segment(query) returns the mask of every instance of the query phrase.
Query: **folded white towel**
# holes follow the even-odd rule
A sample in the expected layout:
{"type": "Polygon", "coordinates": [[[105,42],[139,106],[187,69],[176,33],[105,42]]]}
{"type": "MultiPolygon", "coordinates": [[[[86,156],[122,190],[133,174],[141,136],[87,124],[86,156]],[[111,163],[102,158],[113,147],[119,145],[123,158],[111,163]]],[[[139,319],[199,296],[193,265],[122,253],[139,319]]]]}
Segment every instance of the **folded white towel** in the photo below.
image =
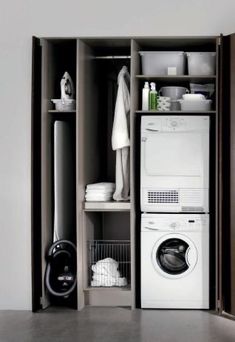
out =
{"type": "Polygon", "coordinates": [[[108,195],[109,196],[105,195],[88,195],[86,196],[85,197],[86,201],[110,201],[112,198],[112,196],[108,195]]]}
{"type": "Polygon", "coordinates": [[[104,275],[116,278],[116,277],[120,277],[120,273],[118,270],[118,262],[111,258],[107,258],[100,260],[94,265],[92,265],[92,270],[95,274],[104,275]]]}
{"type": "Polygon", "coordinates": [[[102,182],[98,183],[88,184],[86,187],[87,190],[104,190],[113,191],[115,188],[115,183],[107,182],[102,182]]]}
{"type": "Polygon", "coordinates": [[[86,191],[86,195],[112,195],[113,193],[113,191],[107,190],[92,190],[94,189],[90,190],[91,189],[87,190],[86,191]]]}

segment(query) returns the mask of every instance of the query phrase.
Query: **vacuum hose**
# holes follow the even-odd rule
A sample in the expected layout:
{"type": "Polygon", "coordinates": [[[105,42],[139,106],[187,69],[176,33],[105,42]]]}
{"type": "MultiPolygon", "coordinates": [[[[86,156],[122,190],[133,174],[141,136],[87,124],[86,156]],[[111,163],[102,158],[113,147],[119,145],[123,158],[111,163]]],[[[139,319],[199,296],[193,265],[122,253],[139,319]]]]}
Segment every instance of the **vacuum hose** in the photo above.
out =
{"type": "Polygon", "coordinates": [[[53,243],[48,252],[48,260],[45,275],[45,283],[46,287],[51,294],[57,297],[67,297],[73,292],[75,288],[77,283],[76,270],[76,246],[71,242],[67,240],[59,240],[53,243]],[[58,270],[53,269],[52,263],[54,263],[54,268],[58,267],[58,270]],[[52,287],[54,286],[50,282],[54,282],[56,289],[52,287]],[[55,264],[57,259],[59,259],[59,263],[55,264]],[[54,272],[54,278],[50,273],[54,272]],[[60,268],[63,267],[63,269],[60,268]]]}

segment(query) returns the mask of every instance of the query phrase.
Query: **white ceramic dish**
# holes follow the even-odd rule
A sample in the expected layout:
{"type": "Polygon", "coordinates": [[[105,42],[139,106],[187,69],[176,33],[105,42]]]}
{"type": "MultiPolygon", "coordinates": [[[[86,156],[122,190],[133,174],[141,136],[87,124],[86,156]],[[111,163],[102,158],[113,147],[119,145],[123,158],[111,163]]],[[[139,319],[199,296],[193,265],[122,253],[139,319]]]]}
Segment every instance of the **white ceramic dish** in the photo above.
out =
{"type": "Polygon", "coordinates": [[[55,105],[55,109],[59,111],[68,111],[75,110],[76,108],[76,100],[72,99],[63,100],[63,101],[60,99],[51,99],[51,100],[55,105]]]}

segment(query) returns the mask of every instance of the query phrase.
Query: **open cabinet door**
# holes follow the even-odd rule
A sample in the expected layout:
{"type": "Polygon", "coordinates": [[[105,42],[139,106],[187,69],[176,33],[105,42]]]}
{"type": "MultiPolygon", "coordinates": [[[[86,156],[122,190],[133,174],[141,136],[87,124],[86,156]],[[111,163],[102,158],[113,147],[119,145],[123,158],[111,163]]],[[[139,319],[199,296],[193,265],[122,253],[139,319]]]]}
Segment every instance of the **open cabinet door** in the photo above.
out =
{"type": "MultiPolygon", "coordinates": [[[[230,224],[229,239],[228,243],[230,247],[230,265],[229,263],[230,271],[230,275],[229,279],[230,283],[230,305],[226,311],[231,314],[235,316],[235,34],[231,34],[229,38],[229,54],[230,68],[229,72],[230,88],[230,100],[229,104],[230,108],[230,185],[230,224]]],[[[226,277],[226,275],[223,276],[226,277]]]]}
{"type": "Polygon", "coordinates": [[[219,202],[218,247],[218,276],[219,280],[218,285],[219,290],[218,295],[220,306],[220,313],[229,314],[235,317],[235,34],[221,37],[220,52],[219,87],[220,96],[219,99],[219,179],[219,202]]]}
{"type": "Polygon", "coordinates": [[[31,233],[32,243],[32,310],[35,312],[41,308],[40,300],[42,291],[41,284],[42,284],[41,261],[41,171],[41,127],[41,77],[42,55],[40,39],[33,37],[32,42],[32,97],[31,134],[31,187],[31,217],[32,223],[31,225],[32,229],[31,233]]]}

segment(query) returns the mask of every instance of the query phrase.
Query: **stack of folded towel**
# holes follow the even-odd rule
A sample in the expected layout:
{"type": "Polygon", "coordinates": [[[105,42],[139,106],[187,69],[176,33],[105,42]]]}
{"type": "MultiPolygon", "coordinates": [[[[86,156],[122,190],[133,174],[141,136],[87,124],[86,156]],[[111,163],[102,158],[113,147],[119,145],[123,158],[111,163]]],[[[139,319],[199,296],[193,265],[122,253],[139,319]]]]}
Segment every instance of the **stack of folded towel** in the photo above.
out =
{"type": "Polygon", "coordinates": [[[112,197],[115,190],[115,185],[114,183],[102,182],[101,183],[97,183],[89,184],[86,186],[86,192],[85,197],[86,201],[108,201],[112,200],[112,197]]]}
{"type": "Polygon", "coordinates": [[[100,260],[94,265],[92,265],[93,277],[92,276],[91,286],[101,287],[104,286],[108,287],[115,286],[119,286],[119,287],[128,285],[127,284],[127,280],[125,277],[121,277],[120,273],[118,270],[118,262],[111,258],[107,258],[100,260]]]}

